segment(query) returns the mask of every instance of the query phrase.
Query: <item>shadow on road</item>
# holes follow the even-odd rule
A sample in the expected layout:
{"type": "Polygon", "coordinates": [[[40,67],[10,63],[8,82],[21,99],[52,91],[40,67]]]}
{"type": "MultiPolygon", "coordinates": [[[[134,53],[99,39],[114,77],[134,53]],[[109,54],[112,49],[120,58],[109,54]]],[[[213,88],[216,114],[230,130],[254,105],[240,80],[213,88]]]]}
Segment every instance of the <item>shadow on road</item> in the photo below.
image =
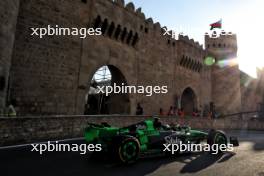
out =
{"type": "MultiPolygon", "coordinates": [[[[5,175],[12,176],[21,175],[34,176],[32,175],[45,176],[85,176],[90,175],[94,176],[98,175],[117,176],[139,176],[153,173],[161,168],[172,163],[181,164],[176,172],[185,173],[195,173],[207,168],[216,163],[226,162],[236,154],[232,153],[226,153],[219,155],[212,155],[204,152],[198,153],[188,153],[170,157],[157,157],[141,159],[136,163],[132,165],[126,166],[112,163],[111,161],[100,161],[92,160],[89,155],[81,155],[77,152],[48,152],[42,155],[35,152],[30,152],[31,148],[25,148],[21,147],[13,149],[0,151],[0,162],[1,168],[6,168],[1,172],[5,175]],[[184,163],[183,167],[181,163],[184,163]]],[[[257,145],[256,146],[256,150],[264,149],[262,143],[257,145]]]]}
{"type": "Polygon", "coordinates": [[[202,153],[190,153],[182,154],[178,156],[168,157],[170,158],[164,157],[153,158],[141,159],[135,164],[127,166],[107,163],[101,164],[103,163],[99,161],[95,162],[91,160],[87,161],[87,165],[89,165],[89,172],[93,174],[103,175],[103,173],[109,173],[106,175],[123,176],[125,172],[125,176],[144,175],[151,174],[161,167],[169,164],[175,162],[180,162],[186,165],[181,169],[180,173],[193,173],[198,172],[216,163],[225,162],[231,158],[236,154],[232,153],[225,153],[217,155],[214,155],[207,153],[200,152],[202,153]]]}
{"type": "Polygon", "coordinates": [[[1,158],[0,165],[6,169],[2,170],[3,175],[13,176],[18,175],[24,175],[31,176],[29,175],[48,176],[59,176],[85,176],[90,175],[94,176],[98,175],[117,176],[141,176],[153,173],[161,167],[165,166],[171,163],[176,162],[185,163],[185,166],[181,169],[180,173],[192,173],[197,172],[206,168],[217,162],[224,162],[231,158],[233,155],[226,154],[222,155],[212,155],[205,153],[196,153],[182,154],[178,156],[166,157],[157,157],[141,159],[136,163],[132,165],[127,166],[116,164],[106,160],[104,161],[92,160],[89,155],[81,155],[75,152],[54,153],[50,153],[42,155],[30,152],[26,152],[23,150],[16,153],[12,152],[7,152],[4,158],[1,158]]]}
{"type": "Polygon", "coordinates": [[[141,176],[146,175],[152,173],[159,168],[164,165],[177,161],[177,157],[156,157],[154,158],[148,158],[137,160],[139,161],[134,164],[130,165],[124,165],[120,164],[112,163],[109,161],[104,161],[102,164],[102,161],[87,160],[87,165],[89,168],[89,173],[93,175],[104,175],[107,173],[108,176],[125,176],[123,175],[130,176],[136,176],[134,175],[141,176]]]}
{"type": "Polygon", "coordinates": [[[222,153],[217,155],[213,155],[208,153],[204,153],[199,155],[193,159],[189,162],[185,162],[186,164],[181,170],[180,172],[183,173],[193,173],[198,172],[216,163],[219,163],[224,162],[228,160],[234,156],[236,154],[234,153],[228,152],[226,153],[222,153]]]}

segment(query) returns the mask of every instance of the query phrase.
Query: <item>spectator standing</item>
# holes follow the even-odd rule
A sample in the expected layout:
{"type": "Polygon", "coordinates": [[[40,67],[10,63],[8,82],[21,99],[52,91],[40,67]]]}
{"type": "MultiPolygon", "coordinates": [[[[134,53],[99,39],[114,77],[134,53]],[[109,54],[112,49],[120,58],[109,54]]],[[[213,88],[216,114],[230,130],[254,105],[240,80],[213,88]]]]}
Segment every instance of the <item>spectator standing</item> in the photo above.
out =
{"type": "Polygon", "coordinates": [[[183,119],[185,115],[184,110],[183,108],[182,108],[178,110],[179,122],[180,125],[184,125],[184,119],[183,119]]]}
{"type": "Polygon", "coordinates": [[[140,104],[139,102],[137,105],[136,111],[136,115],[143,115],[143,109],[140,104]]]}
{"type": "Polygon", "coordinates": [[[173,108],[173,115],[177,116],[178,112],[178,110],[175,105],[173,108]]]}
{"type": "Polygon", "coordinates": [[[159,112],[159,116],[164,116],[164,113],[162,108],[160,108],[159,112]]]}
{"type": "Polygon", "coordinates": [[[198,111],[198,109],[196,108],[194,108],[192,114],[193,117],[198,117],[199,116],[198,111]]]}
{"type": "Polygon", "coordinates": [[[184,109],[182,107],[178,112],[179,117],[184,117],[185,116],[184,109]]]}
{"type": "Polygon", "coordinates": [[[12,101],[8,103],[7,112],[8,117],[16,117],[17,113],[16,115],[15,105],[16,107],[16,103],[13,99],[12,101]]]}
{"type": "Polygon", "coordinates": [[[168,116],[172,116],[173,114],[173,107],[171,105],[170,108],[167,114],[168,116]]]}

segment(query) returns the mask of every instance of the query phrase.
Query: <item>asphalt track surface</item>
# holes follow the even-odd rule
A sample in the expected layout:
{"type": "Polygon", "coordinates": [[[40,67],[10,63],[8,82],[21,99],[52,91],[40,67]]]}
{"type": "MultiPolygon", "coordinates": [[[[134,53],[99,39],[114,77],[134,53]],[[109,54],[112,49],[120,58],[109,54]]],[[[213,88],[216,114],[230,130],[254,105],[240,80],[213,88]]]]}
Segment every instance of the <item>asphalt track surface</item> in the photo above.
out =
{"type": "MultiPolygon", "coordinates": [[[[157,157],[141,159],[135,164],[127,166],[113,163],[107,160],[94,160],[90,158],[90,155],[81,155],[77,152],[51,152],[40,155],[36,152],[31,152],[32,147],[26,146],[17,146],[9,148],[0,148],[0,162],[1,176],[84,176],[105,176],[139,176],[144,175],[163,176],[186,175],[217,176],[264,176],[264,131],[260,132],[252,131],[233,131],[226,134],[239,137],[240,146],[234,150],[234,152],[225,153],[221,155],[211,155],[207,153],[192,153],[182,154],[176,157],[157,157]]],[[[79,139],[75,139],[64,143],[81,143],[84,141],[79,139]]]]}

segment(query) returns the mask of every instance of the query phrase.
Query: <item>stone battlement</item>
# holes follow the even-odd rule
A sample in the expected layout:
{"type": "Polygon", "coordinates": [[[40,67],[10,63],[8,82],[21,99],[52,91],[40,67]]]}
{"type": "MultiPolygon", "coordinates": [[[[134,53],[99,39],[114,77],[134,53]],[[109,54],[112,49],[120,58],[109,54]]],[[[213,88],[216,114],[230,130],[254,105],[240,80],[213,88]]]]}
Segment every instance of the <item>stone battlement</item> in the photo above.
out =
{"type": "Polygon", "coordinates": [[[231,32],[225,32],[223,29],[220,33],[216,33],[216,31],[213,31],[212,34],[206,33],[205,34],[205,45],[207,49],[210,48],[237,48],[237,39],[236,34],[235,34],[231,32]]]}
{"type": "Polygon", "coordinates": [[[195,39],[191,39],[186,35],[179,35],[179,36],[178,40],[181,41],[183,41],[197,48],[202,49],[203,49],[203,45],[199,44],[199,42],[195,41],[193,40],[195,39]]]}
{"type": "Polygon", "coordinates": [[[125,4],[124,0],[108,0],[116,4],[117,5],[122,7],[130,11],[130,12],[134,12],[135,14],[140,16],[144,18],[145,18],[145,14],[141,12],[141,8],[135,9],[135,4],[134,6],[133,2],[128,2],[130,3],[125,4]]]}
{"type": "Polygon", "coordinates": [[[219,34],[215,32],[217,31],[213,31],[212,34],[210,34],[207,32],[205,33],[205,37],[208,38],[214,39],[219,38],[236,38],[236,34],[235,34],[231,32],[227,32],[223,30],[219,33],[219,34]]]}
{"type": "MultiPolygon", "coordinates": [[[[169,31],[170,35],[163,35],[164,31],[165,32],[163,28],[167,28],[166,26],[162,27],[161,28],[161,24],[158,22],[154,22],[152,18],[151,17],[147,18],[146,17],[144,13],[143,11],[142,13],[142,8],[140,7],[136,9],[134,4],[132,3],[134,2],[130,2],[126,4],[125,4],[124,0],[108,0],[110,1],[117,5],[122,7],[133,13],[135,13],[135,15],[140,17],[141,18],[147,23],[149,28],[154,30],[155,31],[160,31],[161,36],[166,38],[165,39],[171,40],[168,42],[172,41],[172,43],[177,41],[176,38],[176,34],[175,32],[171,30],[169,31]]],[[[203,45],[199,44],[199,42],[195,41],[193,40],[195,39],[191,39],[186,35],[181,35],[179,34],[178,40],[180,41],[184,41],[185,43],[190,44],[190,45],[203,50],[203,45]]]]}

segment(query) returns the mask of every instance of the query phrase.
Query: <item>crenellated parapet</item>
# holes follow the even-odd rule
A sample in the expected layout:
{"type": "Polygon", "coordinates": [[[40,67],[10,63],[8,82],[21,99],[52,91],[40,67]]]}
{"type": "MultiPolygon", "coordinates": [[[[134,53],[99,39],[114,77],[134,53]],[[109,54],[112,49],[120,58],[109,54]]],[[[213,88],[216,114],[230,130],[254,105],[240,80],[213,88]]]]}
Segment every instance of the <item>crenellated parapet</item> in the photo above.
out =
{"type": "MultiPolygon", "coordinates": [[[[123,8],[123,12],[117,12],[120,13],[128,13],[129,15],[124,19],[120,19],[116,18],[116,14],[112,16],[106,13],[104,14],[105,10],[102,10],[95,13],[91,23],[91,27],[92,26],[96,28],[101,27],[103,35],[108,36],[111,38],[133,46],[134,47],[143,36],[146,37],[152,35],[154,39],[156,37],[160,37],[167,41],[163,44],[171,44],[171,46],[176,46],[176,40],[170,35],[163,35],[164,33],[163,28],[162,30],[160,22],[156,22],[150,17],[146,18],[144,13],[142,11],[141,7],[135,9],[135,5],[131,2],[125,4],[124,0],[108,0],[108,5],[114,5],[118,6],[117,10],[121,8],[121,11],[123,8]],[[128,23],[129,20],[132,23],[128,23]]],[[[106,3],[106,1],[102,1],[99,3],[106,3]]],[[[116,12],[111,12],[114,13],[116,12]]]]}
{"type": "Polygon", "coordinates": [[[124,0],[114,0],[115,3],[123,7],[124,7],[125,3],[124,0]]]}
{"type": "Polygon", "coordinates": [[[125,4],[124,0],[110,0],[110,1],[115,3],[117,5],[124,8],[125,9],[129,11],[142,18],[145,20],[145,15],[141,10],[143,9],[139,8],[136,9],[134,3],[132,2],[128,2],[130,3],[125,4]]]}
{"type": "Polygon", "coordinates": [[[203,45],[199,44],[199,42],[195,41],[193,40],[195,39],[191,39],[186,35],[181,35],[181,33],[178,37],[178,40],[181,41],[185,42],[186,43],[199,49],[203,49],[203,45]]]}
{"type": "Polygon", "coordinates": [[[141,40],[158,40],[160,41],[159,45],[163,45],[164,48],[177,47],[177,42],[182,42],[187,45],[195,48],[199,50],[204,51],[203,46],[197,42],[187,36],[180,35],[174,31],[169,29],[165,26],[161,26],[160,22],[156,22],[150,17],[147,18],[143,12],[141,7],[136,8],[133,2],[130,2],[126,4],[124,0],[109,0],[105,1],[101,0],[96,2],[98,7],[102,4],[104,8],[98,8],[94,13],[93,18],[90,25],[96,28],[101,27],[103,35],[115,40],[129,45],[136,48],[137,44],[141,40]],[[112,11],[107,11],[104,7],[108,7],[108,9],[117,9],[112,11]],[[118,18],[122,14],[123,18],[118,18]]]}
{"type": "Polygon", "coordinates": [[[221,49],[222,48],[230,48],[237,49],[237,36],[231,32],[227,32],[223,30],[219,33],[218,33],[215,31],[212,32],[212,34],[206,33],[205,34],[205,47],[208,49],[213,48],[217,49],[217,48],[221,49]]]}
{"type": "Polygon", "coordinates": [[[131,13],[134,13],[134,15],[142,19],[148,27],[148,29],[152,29],[156,31],[159,31],[162,35],[162,30],[161,26],[159,22],[154,22],[154,21],[151,17],[147,18],[146,17],[144,13],[143,14],[142,9],[141,7],[137,8],[135,6],[133,2],[128,2],[130,3],[125,4],[124,0],[108,0],[119,6],[123,8],[131,13]]]}

